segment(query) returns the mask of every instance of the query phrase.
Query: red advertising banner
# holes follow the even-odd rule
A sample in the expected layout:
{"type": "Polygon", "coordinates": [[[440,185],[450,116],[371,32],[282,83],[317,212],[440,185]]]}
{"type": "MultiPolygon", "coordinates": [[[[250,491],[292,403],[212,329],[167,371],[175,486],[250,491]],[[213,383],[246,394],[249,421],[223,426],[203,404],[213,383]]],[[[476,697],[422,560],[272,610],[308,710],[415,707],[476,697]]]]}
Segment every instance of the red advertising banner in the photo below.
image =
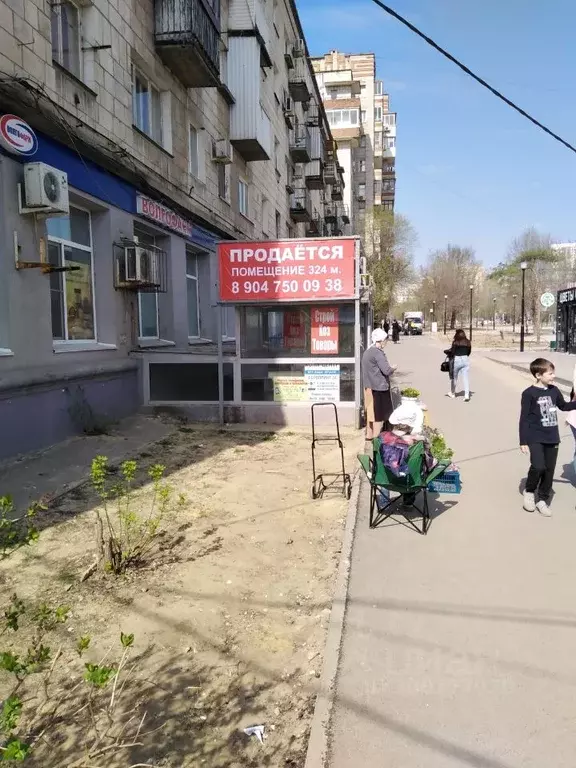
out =
{"type": "Polygon", "coordinates": [[[288,309],[284,311],[284,348],[289,349],[305,349],[306,345],[306,334],[305,319],[302,312],[299,310],[292,311],[288,309]]]}
{"type": "Polygon", "coordinates": [[[218,247],[220,286],[220,300],[224,302],[251,302],[306,301],[320,299],[352,299],[355,295],[355,252],[356,238],[342,238],[332,239],[310,238],[312,239],[253,242],[219,242],[218,247]]]}
{"type": "Polygon", "coordinates": [[[311,354],[316,355],[337,355],[339,351],[339,311],[338,307],[321,307],[319,308],[313,308],[311,312],[311,354]]]}

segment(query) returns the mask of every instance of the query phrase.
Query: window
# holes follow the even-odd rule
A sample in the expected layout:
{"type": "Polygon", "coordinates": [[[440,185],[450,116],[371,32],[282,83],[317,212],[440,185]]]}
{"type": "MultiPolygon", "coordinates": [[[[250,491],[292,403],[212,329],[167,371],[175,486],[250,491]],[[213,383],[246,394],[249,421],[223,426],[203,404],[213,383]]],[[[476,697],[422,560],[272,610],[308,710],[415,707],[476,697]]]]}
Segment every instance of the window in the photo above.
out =
{"type": "Polygon", "coordinates": [[[375,95],[382,95],[383,90],[383,86],[382,81],[375,80],[375,95]]]}
{"type": "Polygon", "coordinates": [[[394,202],[392,201],[386,201],[386,200],[382,202],[382,206],[384,210],[391,211],[393,211],[394,207],[394,202]]]}
{"type": "Polygon", "coordinates": [[[219,163],[217,167],[218,187],[218,191],[219,197],[229,203],[230,201],[230,165],[219,163]]]}
{"type": "Polygon", "coordinates": [[[200,317],[199,306],[198,283],[198,262],[196,254],[189,250],[186,251],[186,278],[187,296],[188,318],[188,334],[189,338],[200,338],[200,317]]]}
{"type": "Polygon", "coordinates": [[[382,133],[377,131],[374,135],[375,147],[375,149],[381,149],[382,147],[382,133]]]}
{"type": "Polygon", "coordinates": [[[365,199],[366,191],[366,187],[365,183],[361,183],[359,184],[358,185],[358,200],[365,199]]]}
{"type": "Polygon", "coordinates": [[[81,25],[79,8],[71,2],[54,3],[51,8],[52,59],[78,78],[82,76],[81,67],[81,25]]]}
{"type": "Polygon", "coordinates": [[[359,161],[359,172],[366,172],[366,160],[362,159],[360,160],[359,161]]]}
{"type": "Polygon", "coordinates": [[[80,209],[71,207],[68,217],[49,218],[46,223],[48,238],[48,262],[57,268],[74,267],[74,271],[50,274],[50,287],[52,334],[54,340],[67,341],[95,340],[94,289],[90,214],[80,209]]]}
{"type": "Polygon", "coordinates": [[[366,122],[367,116],[366,110],[361,110],[361,122],[364,123],[366,122]]]}
{"type": "Polygon", "coordinates": [[[238,209],[241,214],[247,217],[248,215],[248,184],[243,180],[239,178],[238,185],[238,209]]]}
{"type": "Polygon", "coordinates": [[[396,124],[396,114],[394,113],[386,113],[388,114],[383,114],[382,120],[384,125],[388,127],[394,127],[396,124]]]}
{"type": "Polygon", "coordinates": [[[199,177],[199,156],[198,133],[197,129],[191,125],[189,127],[189,173],[193,176],[197,178],[199,177]]]}
{"type": "MultiPolygon", "coordinates": [[[[139,338],[146,339],[156,339],[160,337],[159,328],[158,294],[154,292],[140,292],[138,294],[139,334],[139,338]]],[[[134,228],[134,237],[138,239],[139,246],[157,246],[156,237],[141,229],[136,226],[134,228]]]]}
{"type": "Polygon", "coordinates": [[[376,106],[374,110],[374,119],[377,123],[382,121],[382,107],[380,106],[376,106]]]}
{"type": "Polygon", "coordinates": [[[338,128],[350,126],[355,126],[359,124],[359,113],[358,109],[343,109],[341,110],[330,110],[326,113],[329,124],[333,127],[338,128]]]}
{"type": "Polygon", "coordinates": [[[395,146],[395,138],[393,137],[385,137],[383,140],[383,147],[386,149],[393,149],[395,146]]]}
{"type": "Polygon", "coordinates": [[[163,144],[162,117],[162,109],[160,92],[133,66],[132,100],[133,104],[133,124],[141,131],[159,144],[163,144]]]}
{"type": "Polygon", "coordinates": [[[376,196],[380,196],[382,187],[382,182],[379,180],[375,180],[374,183],[374,195],[376,196]]]}

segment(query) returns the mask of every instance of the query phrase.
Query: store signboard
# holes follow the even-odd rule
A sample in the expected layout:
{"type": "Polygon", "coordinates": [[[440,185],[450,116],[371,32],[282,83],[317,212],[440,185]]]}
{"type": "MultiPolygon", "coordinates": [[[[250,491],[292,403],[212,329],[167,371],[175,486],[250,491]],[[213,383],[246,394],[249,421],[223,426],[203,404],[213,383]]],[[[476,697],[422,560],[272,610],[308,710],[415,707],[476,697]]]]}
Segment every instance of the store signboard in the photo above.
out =
{"type": "Polygon", "coordinates": [[[338,403],[340,400],[340,365],[324,364],[326,365],[309,365],[305,366],[305,376],[308,386],[308,397],[311,402],[331,402],[338,403]]]}
{"type": "Polygon", "coordinates": [[[283,340],[285,349],[302,350],[306,348],[306,333],[305,318],[301,310],[292,310],[287,309],[284,313],[284,329],[283,340]]]}
{"type": "Polygon", "coordinates": [[[311,355],[337,355],[339,352],[339,311],[338,307],[319,307],[311,309],[311,355]]]}
{"type": "Polygon", "coordinates": [[[295,302],[322,299],[342,300],[355,298],[355,268],[356,238],[337,238],[333,239],[311,238],[256,242],[219,242],[218,251],[220,286],[220,301],[225,302],[274,303],[282,301],[295,302]]]}

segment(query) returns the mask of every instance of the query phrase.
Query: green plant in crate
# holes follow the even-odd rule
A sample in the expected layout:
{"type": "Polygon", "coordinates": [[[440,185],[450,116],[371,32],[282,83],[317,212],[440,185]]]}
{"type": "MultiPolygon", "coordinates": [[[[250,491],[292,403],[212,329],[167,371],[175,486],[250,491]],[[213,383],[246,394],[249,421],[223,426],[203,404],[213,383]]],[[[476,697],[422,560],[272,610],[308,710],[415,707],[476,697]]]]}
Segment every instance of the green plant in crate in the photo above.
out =
{"type": "Polygon", "coordinates": [[[406,398],[415,399],[420,398],[420,391],[412,387],[408,387],[401,390],[401,396],[406,398]]]}
{"type": "Polygon", "coordinates": [[[454,455],[454,451],[450,448],[449,448],[443,435],[437,429],[426,427],[425,430],[425,434],[429,442],[432,455],[438,461],[451,461],[454,455]]]}

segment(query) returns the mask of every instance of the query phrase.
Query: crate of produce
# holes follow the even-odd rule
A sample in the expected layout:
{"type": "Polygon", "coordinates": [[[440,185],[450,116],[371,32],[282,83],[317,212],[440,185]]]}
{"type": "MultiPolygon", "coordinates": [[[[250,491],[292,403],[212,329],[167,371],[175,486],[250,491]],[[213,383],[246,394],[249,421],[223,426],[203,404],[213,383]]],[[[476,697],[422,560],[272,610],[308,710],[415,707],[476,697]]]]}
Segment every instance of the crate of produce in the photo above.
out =
{"type": "Polygon", "coordinates": [[[449,469],[429,484],[428,489],[429,491],[437,493],[454,494],[461,494],[461,481],[459,469],[449,469]]]}

